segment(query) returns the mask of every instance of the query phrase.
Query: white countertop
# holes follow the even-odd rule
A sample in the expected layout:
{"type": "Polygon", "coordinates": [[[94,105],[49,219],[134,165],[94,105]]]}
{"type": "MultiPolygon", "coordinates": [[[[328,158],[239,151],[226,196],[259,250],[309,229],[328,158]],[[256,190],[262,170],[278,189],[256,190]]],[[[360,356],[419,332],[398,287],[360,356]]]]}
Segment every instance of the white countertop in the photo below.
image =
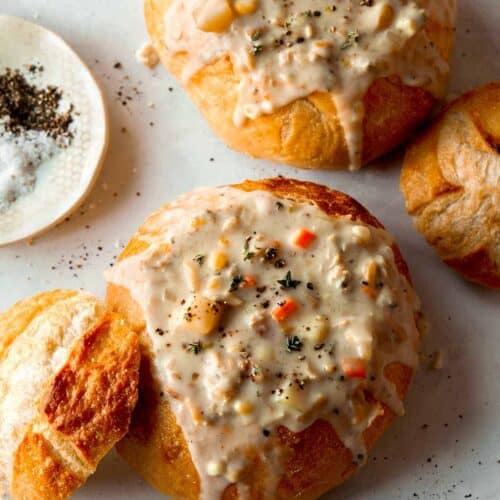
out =
{"type": "MultiPolygon", "coordinates": [[[[229,150],[215,137],[176,82],[160,66],[152,72],[136,63],[134,53],[146,38],[140,0],[0,0],[0,14],[13,14],[42,24],[62,35],[93,69],[107,96],[111,120],[111,145],[101,178],[86,204],[66,222],[35,240],[31,246],[24,243],[0,249],[0,311],[24,297],[55,287],[83,288],[101,296],[105,295],[102,274],[148,213],[181,193],[202,185],[215,185],[281,174],[319,182],[347,192],[369,208],[394,233],[410,266],[415,283],[433,327],[425,343],[425,353],[441,349],[444,355],[444,369],[435,373],[424,368],[418,373],[407,402],[407,416],[398,420],[386,434],[359,475],[326,498],[339,499],[500,499],[500,295],[466,283],[443,265],[412,226],[398,188],[401,155],[397,153],[373,167],[357,173],[307,172],[247,158],[229,150]],[[118,92],[133,98],[124,106],[118,92]],[[115,62],[122,63],[123,69],[114,69],[115,62]]],[[[457,39],[449,95],[453,96],[500,77],[500,0],[459,0],[457,39]]],[[[94,478],[75,496],[79,499],[162,499],[133,473],[114,453],[105,459],[94,478]]]]}

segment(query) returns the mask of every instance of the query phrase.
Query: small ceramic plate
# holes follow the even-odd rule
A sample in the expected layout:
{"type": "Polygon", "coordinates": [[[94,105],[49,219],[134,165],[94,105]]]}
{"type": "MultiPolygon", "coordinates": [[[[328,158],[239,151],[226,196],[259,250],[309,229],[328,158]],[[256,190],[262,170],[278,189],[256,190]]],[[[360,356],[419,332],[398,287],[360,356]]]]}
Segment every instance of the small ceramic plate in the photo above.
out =
{"type": "Polygon", "coordinates": [[[20,197],[0,214],[0,246],[36,235],[58,223],[80,204],[90,191],[99,173],[108,144],[108,120],[103,96],[92,74],[79,57],[59,36],[37,25],[15,17],[0,16],[0,74],[7,68],[18,69],[24,74],[30,65],[43,66],[43,71],[29,72],[29,81],[39,87],[56,86],[62,91],[64,101],[73,104],[74,108],[72,129],[74,137],[69,147],[58,150],[57,154],[40,165],[36,172],[37,179],[33,191],[20,197]]]}

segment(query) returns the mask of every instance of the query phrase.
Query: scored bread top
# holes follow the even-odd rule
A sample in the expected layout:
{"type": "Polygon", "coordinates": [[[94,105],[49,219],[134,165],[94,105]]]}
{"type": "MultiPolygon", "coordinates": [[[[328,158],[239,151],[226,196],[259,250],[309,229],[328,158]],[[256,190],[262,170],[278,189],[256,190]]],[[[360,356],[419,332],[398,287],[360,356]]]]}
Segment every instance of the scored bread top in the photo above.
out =
{"type": "MultiPolygon", "coordinates": [[[[276,446],[279,426],[299,433],[321,418],[330,422],[358,465],[366,458],[364,432],[387,405],[397,413],[403,412],[399,389],[386,376],[385,368],[398,362],[412,368],[416,367],[419,334],[415,319],[420,306],[407,277],[407,270],[386,231],[361,206],[347,196],[310,183],[277,179],[230,187],[203,189],[184,196],[150,216],[107,277],[112,286],[126,288],[139,310],[136,327],[144,332],[161,390],[185,436],[200,479],[201,498],[218,498],[230,483],[237,483],[240,495],[252,487],[251,470],[254,461],[265,456],[269,492],[276,490],[284,467],[283,447],[276,446]]],[[[120,309],[116,297],[110,292],[109,299],[120,309]]]]}
{"type": "Polygon", "coordinates": [[[407,150],[401,176],[401,188],[405,197],[408,211],[413,217],[416,225],[444,261],[470,280],[491,287],[500,288],[500,82],[494,82],[468,93],[450,103],[436,123],[422,134],[407,150]]]}
{"type": "MultiPolygon", "coordinates": [[[[381,78],[393,77],[402,85],[425,90],[435,97],[442,97],[448,73],[449,34],[454,22],[455,0],[432,0],[400,1],[374,0],[369,2],[349,1],[332,4],[329,0],[282,2],[263,0],[146,0],[146,14],[149,27],[168,65],[187,85],[196,100],[200,91],[209,95],[209,101],[200,107],[207,112],[218,94],[216,82],[223,87],[235,86],[223,93],[235,97],[229,110],[220,109],[220,118],[231,112],[234,126],[241,129],[245,123],[265,115],[271,115],[295,101],[314,96],[309,103],[330,119],[334,117],[340,122],[351,168],[357,168],[362,164],[365,109],[364,97],[372,83],[381,78]],[[225,59],[231,61],[229,71],[219,62],[225,59]],[[320,99],[320,95],[328,95],[328,99],[320,99]]],[[[281,131],[283,136],[293,124],[288,123],[281,131]]],[[[416,108],[424,99],[414,96],[416,108]]],[[[227,130],[221,134],[230,137],[227,130]]]]}
{"type": "Polygon", "coordinates": [[[107,313],[103,304],[93,296],[82,292],[59,290],[45,293],[18,303],[0,316],[0,480],[3,489],[15,498],[66,498],[92,474],[102,457],[127,430],[129,419],[137,398],[139,352],[136,338],[118,315],[107,313]]]}

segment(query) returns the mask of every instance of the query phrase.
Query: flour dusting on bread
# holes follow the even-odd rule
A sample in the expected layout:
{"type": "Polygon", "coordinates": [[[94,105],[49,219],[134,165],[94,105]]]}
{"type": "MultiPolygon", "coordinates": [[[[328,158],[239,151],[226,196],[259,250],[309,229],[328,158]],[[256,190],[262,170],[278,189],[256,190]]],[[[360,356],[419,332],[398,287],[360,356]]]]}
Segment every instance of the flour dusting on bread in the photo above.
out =
{"type": "Polygon", "coordinates": [[[10,485],[14,455],[27,429],[34,421],[49,381],[65,363],[74,344],[99,321],[104,311],[98,300],[88,295],[81,294],[58,302],[34,318],[25,331],[15,339],[0,361],[0,474],[4,483],[10,485]]]}
{"type": "Polygon", "coordinates": [[[0,486],[13,500],[31,498],[47,500],[68,498],[95,470],[100,460],[128,430],[131,414],[137,402],[140,354],[136,335],[128,328],[122,317],[108,312],[102,302],[88,293],[56,289],[19,302],[0,316],[0,486]]]}

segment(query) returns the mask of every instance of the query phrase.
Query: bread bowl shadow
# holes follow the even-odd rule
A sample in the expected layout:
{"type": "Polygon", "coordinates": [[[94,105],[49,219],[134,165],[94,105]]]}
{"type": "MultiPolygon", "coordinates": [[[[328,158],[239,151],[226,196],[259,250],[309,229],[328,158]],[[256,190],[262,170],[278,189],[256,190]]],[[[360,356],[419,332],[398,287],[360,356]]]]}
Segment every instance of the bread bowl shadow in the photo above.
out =
{"type": "Polygon", "coordinates": [[[166,498],[153,489],[132,470],[125,461],[121,459],[115,450],[114,450],[106,456],[99,465],[95,474],[89,478],[84,487],[71,497],[75,500],[108,500],[112,498],[122,498],[126,499],[139,498],[147,498],[147,500],[161,500],[166,498]]]}

